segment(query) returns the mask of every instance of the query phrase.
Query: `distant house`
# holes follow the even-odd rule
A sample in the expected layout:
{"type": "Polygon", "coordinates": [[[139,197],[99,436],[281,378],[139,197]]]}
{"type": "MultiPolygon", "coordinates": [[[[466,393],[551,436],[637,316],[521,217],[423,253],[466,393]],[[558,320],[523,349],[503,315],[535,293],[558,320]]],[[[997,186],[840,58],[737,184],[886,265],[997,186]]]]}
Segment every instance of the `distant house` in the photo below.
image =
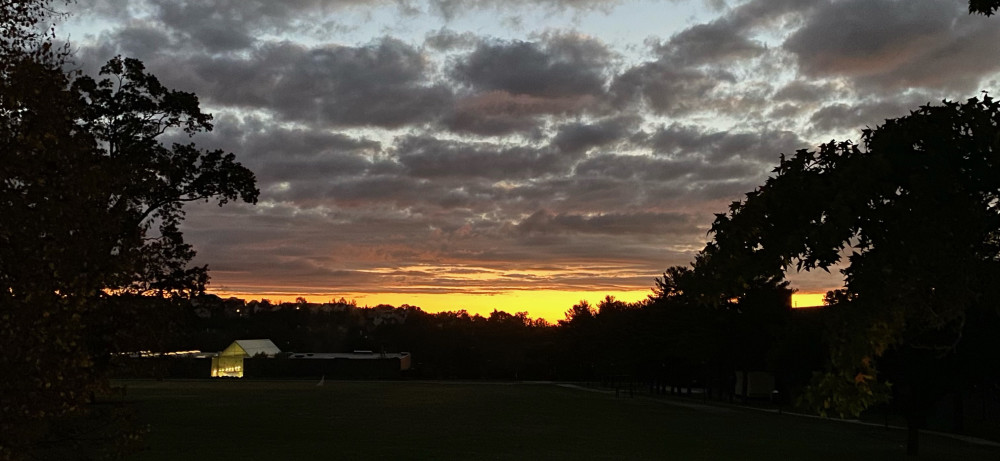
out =
{"type": "Polygon", "coordinates": [[[411,357],[408,352],[394,353],[378,353],[368,350],[358,350],[348,353],[295,353],[290,356],[291,359],[322,360],[376,361],[393,360],[398,360],[398,367],[399,371],[404,371],[410,369],[411,365],[411,357]]]}
{"type": "Polygon", "coordinates": [[[236,340],[212,359],[211,377],[233,377],[242,378],[244,374],[244,359],[261,356],[269,357],[273,357],[281,352],[279,348],[269,339],[255,339],[251,340],[236,340]]]}
{"type": "Polygon", "coordinates": [[[275,360],[263,358],[246,358],[243,368],[245,376],[256,378],[284,378],[317,379],[324,376],[329,379],[393,379],[402,377],[404,373],[411,368],[411,356],[408,352],[394,353],[363,351],[331,353],[283,353],[275,360]]]}

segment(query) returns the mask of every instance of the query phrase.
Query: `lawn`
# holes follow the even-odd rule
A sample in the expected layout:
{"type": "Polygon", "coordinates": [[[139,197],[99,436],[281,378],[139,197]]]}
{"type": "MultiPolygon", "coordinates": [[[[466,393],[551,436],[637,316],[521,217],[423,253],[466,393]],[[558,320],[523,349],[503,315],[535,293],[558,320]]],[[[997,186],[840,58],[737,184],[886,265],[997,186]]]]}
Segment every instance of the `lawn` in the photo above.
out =
{"type": "MultiPolygon", "coordinates": [[[[694,404],[690,401],[640,397],[630,398],[549,384],[517,383],[381,382],[327,381],[323,386],[301,381],[123,381],[141,423],[149,425],[148,449],[135,457],[139,460],[430,459],[679,459],[891,460],[904,458],[904,431],[728,407],[694,404]]],[[[966,443],[955,439],[927,435],[922,438],[920,459],[1000,460],[999,448],[966,443]]]]}

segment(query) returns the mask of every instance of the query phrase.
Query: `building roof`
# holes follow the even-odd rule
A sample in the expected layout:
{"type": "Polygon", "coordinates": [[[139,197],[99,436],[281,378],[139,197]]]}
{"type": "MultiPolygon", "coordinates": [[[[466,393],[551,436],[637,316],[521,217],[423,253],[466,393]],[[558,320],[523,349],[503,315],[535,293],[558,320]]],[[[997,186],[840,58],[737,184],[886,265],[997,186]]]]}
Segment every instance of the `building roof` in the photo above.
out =
{"type": "Polygon", "coordinates": [[[295,359],[358,359],[365,360],[388,359],[401,359],[410,355],[408,352],[394,353],[379,353],[368,351],[356,351],[348,353],[295,353],[289,357],[295,359]]]}
{"type": "Polygon", "coordinates": [[[230,355],[225,352],[236,352],[231,350],[235,346],[242,350],[246,357],[253,357],[259,354],[264,354],[268,356],[273,356],[281,352],[279,348],[269,339],[254,339],[250,340],[237,340],[223,351],[224,355],[230,355]]]}

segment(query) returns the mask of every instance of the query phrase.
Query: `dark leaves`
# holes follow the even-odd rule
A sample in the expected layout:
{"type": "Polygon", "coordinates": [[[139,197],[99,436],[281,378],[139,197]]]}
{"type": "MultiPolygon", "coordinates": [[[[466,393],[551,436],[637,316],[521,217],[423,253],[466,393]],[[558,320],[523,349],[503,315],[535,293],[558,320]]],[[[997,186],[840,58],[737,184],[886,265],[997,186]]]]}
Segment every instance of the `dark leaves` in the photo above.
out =
{"type": "Polygon", "coordinates": [[[981,14],[987,16],[991,16],[1000,6],[1000,1],[996,0],[969,0],[969,10],[970,14],[981,14]]]}
{"type": "MultiPolygon", "coordinates": [[[[49,1],[3,2],[0,18],[0,179],[0,351],[0,459],[27,459],[45,440],[65,440],[71,429],[55,435],[64,422],[86,420],[88,403],[108,387],[104,367],[123,337],[138,337],[146,322],[124,310],[108,310],[124,294],[158,294],[161,300],[201,293],[207,282],[207,267],[190,267],[194,251],[179,231],[185,201],[216,199],[221,204],[236,200],[255,202],[258,194],[253,173],[238,163],[232,153],[200,149],[192,144],[165,146],[157,138],[173,130],[189,134],[212,129],[211,116],[200,111],[195,95],[167,89],[136,60],[115,58],[103,68],[103,80],[64,74],[60,52],[52,49],[46,32],[32,29],[50,19],[49,1]]],[[[90,442],[84,450],[66,452],[89,460],[101,448],[90,442]]]]}
{"type": "Polygon", "coordinates": [[[923,106],[906,117],[888,120],[883,125],[862,131],[864,150],[849,142],[823,144],[818,151],[801,150],[782,161],[764,185],[730,206],[729,214],[717,216],[711,230],[715,239],[703,252],[694,270],[723,275],[731,295],[738,295],[741,285],[753,280],[778,280],[792,261],[799,270],[827,269],[844,262],[845,290],[831,299],[854,307],[844,311],[844,325],[836,333],[832,358],[834,371],[817,381],[817,389],[842,393],[838,398],[820,398],[824,411],[854,413],[878,399],[875,361],[893,347],[934,351],[939,357],[955,353],[966,331],[966,312],[997,301],[985,293],[999,271],[997,235],[1000,230],[997,205],[1000,194],[1000,164],[995,147],[1000,136],[1000,105],[987,95],[980,99],[923,106]],[[854,249],[847,261],[841,259],[845,248],[854,249]]]}

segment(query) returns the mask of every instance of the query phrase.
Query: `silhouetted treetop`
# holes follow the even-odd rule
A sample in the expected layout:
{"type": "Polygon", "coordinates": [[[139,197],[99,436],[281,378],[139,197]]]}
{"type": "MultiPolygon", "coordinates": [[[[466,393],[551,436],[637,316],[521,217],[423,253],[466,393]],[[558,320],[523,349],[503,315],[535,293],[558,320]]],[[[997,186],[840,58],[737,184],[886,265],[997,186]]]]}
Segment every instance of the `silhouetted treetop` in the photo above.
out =
{"type": "MultiPolygon", "coordinates": [[[[197,148],[194,144],[164,145],[158,137],[172,131],[190,134],[211,129],[211,115],[202,113],[194,94],[167,89],[136,60],[116,58],[103,67],[101,81],[63,71],[67,48],[55,47],[49,23],[54,14],[49,1],[2,1],[0,20],[0,217],[0,366],[0,459],[32,458],[34,449],[56,450],[57,443],[37,443],[45,438],[76,444],[63,418],[84,418],[92,395],[108,387],[105,368],[114,349],[143,335],[140,328],[164,328],[165,322],[148,323],[136,305],[149,303],[123,301],[128,294],[155,294],[165,297],[185,297],[205,290],[207,267],[189,267],[195,252],[182,238],[183,203],[200,200],[255,202],[258,194],[253,173],[236,161],[232,153],[197,148]]],[[[55,458],[92,457],[103,447],[93,439],[86,449],[55,458]]]]}
{"type": "Polygon", "coordinates": [[[997,9],[1000,9],[1000,0],[969,0],[969,13],[980,14],[987,16],[994,14],[997,9]]]}
{"type": "MultiPolygon", "coordinates": [[[[827,269],[844,262],[845,289],[832,295],[842,325],[831,332],[831,370],[816,383],[815,408],[828,413],[855,414],[886,397],[888,390],[878,375],[878,360],[890,351],[922,350],[938,358],[955,354],[970,327],[968,315],[985,309],[995,317],[1000,311],[994,280],[1000,275],[1000,185],[1000,104],[987,95],[964,102],[922,107],[907,116],[889,120],[877,128],[863,130],[861,146],[846,142],[823,144],[818,151],[801,150],[782,161],[765,184],[731,205],[728,213],[718,215],[712,227],[714,239],[705,252],[741,268],[741,273],[771,277],[793,264],[800,270],[827,269]]],[[[909,380],[914,395],[931,396],[927,380],[909,380]]],[[[927,401],[912,401],[907,404],[927,406],[927,401]]]]}
{"type": "Polygon", "coordinates": [[[108,174],[106,189],[109,213],[116,219],[120,219],[121,234],[138,229],[141,241],[119,238],[109,253],[117,255],[143,254],[134,270],[143,275],[126,287],[138,292],[181,290],[200,290],[204,283],[204,268],[185,268],[194,253],[183,241],[178,227],[183,217],[182,205],[186,202],[215,200],[219,205],[238,199],[255,204],[258,194],[254,174],[235,160],[235,155],[224,151],[199,149],[193,143],[165,146],[156,138],[174,129],[190,135],[212,129],[211,115],[200,112],[198,99],[194,94],[165,88],[155,76],[145,72],[143,64],[139,60],[115,57],[102,67],[100,82],[84,75],[74,81],[72,90],[84,99],[81,128],[93,135],[103,159],[102,164],[108,174]]]}

